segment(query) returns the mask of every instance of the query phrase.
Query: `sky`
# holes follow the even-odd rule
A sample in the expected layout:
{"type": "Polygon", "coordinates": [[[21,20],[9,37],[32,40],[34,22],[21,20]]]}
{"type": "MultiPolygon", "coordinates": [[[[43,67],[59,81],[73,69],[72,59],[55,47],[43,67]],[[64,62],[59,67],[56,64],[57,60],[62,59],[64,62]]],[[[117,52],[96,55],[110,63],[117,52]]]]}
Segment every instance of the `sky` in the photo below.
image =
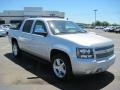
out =
{"type": "Polygon", "coordinates": [[[0,0],[0,12],[2,12],[4,10],[21,10],[25,7],[43,7],[44,10],[55,10],[65,12],[65,18],[70,18],[68,19],[76,22],[85,23],[91,24],[90,23],[94,22],[94,17],[95,19],[94,11],[92,10],[96,9],[98,10],[97,13],[97,20],[102,21],[107,21],[112,24],[113,23],[115,23],[120,24],[120,0],[0,0]]]}

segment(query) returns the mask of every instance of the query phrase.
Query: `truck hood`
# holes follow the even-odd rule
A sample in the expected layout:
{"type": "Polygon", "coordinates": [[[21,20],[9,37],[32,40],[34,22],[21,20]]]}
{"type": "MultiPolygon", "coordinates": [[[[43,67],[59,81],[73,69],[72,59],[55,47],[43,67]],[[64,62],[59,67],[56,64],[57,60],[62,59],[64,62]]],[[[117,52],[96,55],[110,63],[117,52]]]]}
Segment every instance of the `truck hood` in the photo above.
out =
{"type": "Polygon", "coordinates": [[[77,34],[71,34],[57,35],[58,37],[63,39],[68,40],[79,45],[84,46],[91,47],[89,46],[93,47],[91,46],[95,47],[104,46],[113,44],[112,40],[109,39],[102,36],[97,35],[92,33],[81,33],[77,34]]]}

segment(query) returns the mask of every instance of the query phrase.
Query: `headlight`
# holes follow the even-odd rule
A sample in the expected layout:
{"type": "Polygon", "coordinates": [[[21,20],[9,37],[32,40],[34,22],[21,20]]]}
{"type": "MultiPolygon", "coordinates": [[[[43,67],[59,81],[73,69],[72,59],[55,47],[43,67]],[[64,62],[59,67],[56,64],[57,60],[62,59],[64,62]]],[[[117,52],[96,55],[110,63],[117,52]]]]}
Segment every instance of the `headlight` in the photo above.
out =
{"type": "Polygon", "coordinates": [[[78,58],[85,59],[90,59],[94,58],[93,49],[89,48],[77,48],[76,50],[76,54],[78,58]]]}

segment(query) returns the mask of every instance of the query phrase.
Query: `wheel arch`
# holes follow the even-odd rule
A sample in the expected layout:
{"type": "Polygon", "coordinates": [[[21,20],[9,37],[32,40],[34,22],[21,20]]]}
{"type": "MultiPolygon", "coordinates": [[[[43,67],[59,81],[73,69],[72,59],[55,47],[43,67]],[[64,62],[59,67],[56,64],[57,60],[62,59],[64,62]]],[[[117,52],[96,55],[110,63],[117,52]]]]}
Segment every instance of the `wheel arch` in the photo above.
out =
{"type": "Polygon", "coordinates": [[[55,55],[60,53],[64,55],[68,58],[69,58],[70,65],[71,63],[71,62],[69,54],[62,50],[56,49],[52,49],[50,53],[50,60],[52,60],[52,57],[55,55]]]}
{"type": "Polygon", "coordinates": [[[15,38],[11,38],[11,41],[12,45],[14,41],[15,42],[18,44],[17,39],[15,38]]]}

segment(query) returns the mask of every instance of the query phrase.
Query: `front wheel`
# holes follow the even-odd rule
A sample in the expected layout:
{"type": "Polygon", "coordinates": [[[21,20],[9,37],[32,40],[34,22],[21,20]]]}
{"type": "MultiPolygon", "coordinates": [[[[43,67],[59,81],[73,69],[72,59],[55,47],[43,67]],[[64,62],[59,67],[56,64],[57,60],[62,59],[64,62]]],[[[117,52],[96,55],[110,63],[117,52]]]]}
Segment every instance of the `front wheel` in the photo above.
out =
{"type": "Polygon", "coordinates": [[[54,55],[52,59],[52,67],[54,76],[58,79],[63,80],[67,80],[71,78],[72,77],[72,73],[71,64],[69,58],[67,57],[63,54],[56,54],[58,55],[54,55]]]}

